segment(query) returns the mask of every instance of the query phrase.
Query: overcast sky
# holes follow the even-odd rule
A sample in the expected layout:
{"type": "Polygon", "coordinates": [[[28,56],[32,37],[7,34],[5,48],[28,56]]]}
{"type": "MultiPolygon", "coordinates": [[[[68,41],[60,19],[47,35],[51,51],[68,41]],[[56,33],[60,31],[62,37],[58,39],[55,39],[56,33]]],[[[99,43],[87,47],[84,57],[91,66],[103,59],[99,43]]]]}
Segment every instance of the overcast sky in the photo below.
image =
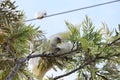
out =
{"type": "MultiPolygon", "coordinates": [[[[46,32],[47,33],[46,36],[49,36],[58,32],[65,31],[66,29],[66,27],[64,21],[66,20],[74,24],[80,24],[81,22],[85,17],[85,15],[88,15],[92,20],[96,27],[100,27],[101,26],[101,22],[103,22],[107,23],[110,28],[115,28],[120,22],[120,2],[115,2],[117,3],[114,3],[106,5],[93,8],[79,11],[74,12],[66,14],[56,16],[42,19],[43,20],[37,20],[29,22],[27,22],[27,24],[31,23],[37,26],[40,25],[42,30],[46,32]]],[[[74,9],[88,6],[105,2],[110,1],[112,0],[16,0],[19,9],[24,11],[26,15],[27,19],[29,19],[34,18],[34,14],[39,11],[46,10],[48,15],[56,13],[65,11],[74,9]]]]}
{"type": "MultiPolygon", "coordinates": [[[[117,27],[117,26],[120,22],[120,2],[115,2],[117,3],[114,3],[102,6],[97,7],[84,10],[74,12],[60,15],[51,17],[45,18],[41,20],[36,20],[28,22],[25,23],[27,24],[31,24],[29,23],[36,25],[34,26],[38,26],[40,25],[42,30],[46,33],[46,36],[49,36],[56,33],[66,31],[65,20],[74,24],[80,24],[81,22],[85,17],[85,15],[88,15],[91,19],[97,28],[101,27],[101,23],[103,22],[107,23],[109,28],[112,30],[112,29],[117,27]]],[[[29,19],[34,18],[35,13],[44,10],[46,10],[48,15],[52,14],[66,11],[79,8],[88,6],[101,3],[107,2],[113,0],[16,0],[16,4],[19,6],[18,9],[23,10],[28,20],[29,19]]],[[[68,77],[72,79],[74,77],[74,73],[72,77],[68,77]]],[[[64,79],[67,80],[69,79],[64,79]]]]}

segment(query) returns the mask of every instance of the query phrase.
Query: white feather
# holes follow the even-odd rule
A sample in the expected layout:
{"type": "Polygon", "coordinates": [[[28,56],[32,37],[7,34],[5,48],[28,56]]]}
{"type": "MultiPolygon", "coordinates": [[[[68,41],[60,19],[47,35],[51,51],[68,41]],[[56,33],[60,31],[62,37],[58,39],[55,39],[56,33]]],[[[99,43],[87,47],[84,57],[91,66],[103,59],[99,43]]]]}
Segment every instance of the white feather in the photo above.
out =
{"type": "Polygon", "coordinates": [[[58,46],[60,49],[60,53],[66,53],[70,52],[73,47],[73,44],[70,42],[64,42],[60,44],[58,44],[58,46]]]}
{"type": "Polygon", "coordinates": [[[36,13],[35,12],[35,17],[36,19],[40,19],[44,18],[47,14],[45,10],[41,11],[40,11],[36,13]]]}
{"type": "MultiPolygon", "coordinates": [[[[40,57],[35,57],[37,58],[31,58],[28,63],[28,67],[31,71],[35,70],[33,69],[36,68],[39,64],[40,57]]],[[[36,52],[34,53],[33,54],[33,55],[38,54],[40,53],[36,52]]]]}

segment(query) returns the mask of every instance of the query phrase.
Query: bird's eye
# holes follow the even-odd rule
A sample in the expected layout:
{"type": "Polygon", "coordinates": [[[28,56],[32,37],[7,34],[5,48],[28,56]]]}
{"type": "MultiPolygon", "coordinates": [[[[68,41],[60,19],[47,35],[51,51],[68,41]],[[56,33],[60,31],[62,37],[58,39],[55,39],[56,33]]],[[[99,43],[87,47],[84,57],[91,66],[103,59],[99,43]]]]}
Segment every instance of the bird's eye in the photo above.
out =
{"type": "Polygon", "coordinates": [[[61,38],[57,37],[58,44],[59,43],[61,43],[61,38]]]}
{"type": "Polygon", "coordinates": [[[55,48],[56,51],[60,51],[61,49],[58,47],[55,48]]]}

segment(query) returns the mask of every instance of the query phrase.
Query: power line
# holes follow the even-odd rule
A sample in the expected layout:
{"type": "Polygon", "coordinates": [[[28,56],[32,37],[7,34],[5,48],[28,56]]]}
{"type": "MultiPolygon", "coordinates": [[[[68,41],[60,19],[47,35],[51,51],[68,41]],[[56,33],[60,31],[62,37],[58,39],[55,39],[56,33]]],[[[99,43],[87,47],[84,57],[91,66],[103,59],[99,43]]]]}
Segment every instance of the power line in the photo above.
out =
{"type": "MultiPolygon", "coordinates": [[[[80,8],[67,11],[62,12],[49,15],[45,16],[44,18],[55,16],[64,14],[73,12],[81,10],[83,10],[96,7],[109,4],[117,2],[119,2],[120,0],[115,0],[113,1],[107,2],[93,5],[80,8]]],[[[25,22],[36,20],[38,19],[34,18],[32,19],[26,20],[25,22]]]]}

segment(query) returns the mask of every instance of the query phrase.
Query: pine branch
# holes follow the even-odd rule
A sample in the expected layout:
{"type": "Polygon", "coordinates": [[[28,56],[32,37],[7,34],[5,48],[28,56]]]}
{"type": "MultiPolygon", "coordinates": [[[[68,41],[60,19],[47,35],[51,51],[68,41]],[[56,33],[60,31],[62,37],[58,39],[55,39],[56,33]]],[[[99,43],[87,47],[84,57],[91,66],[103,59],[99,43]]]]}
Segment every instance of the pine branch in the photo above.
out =
{"type": "MultiPolygon", "coordinates": [[[[51,54],[53,53],[45,54],[37,54],[33,55],[31,54],[35,52],[34,51],[26,57],[18,59],[17,62],[17,63],[14,67],[13,69],[9,74],[5,80],[12,80],[12,79],[16,74],[19,69],[22,65],[22,63],[23,63],[28,60],[32,58],[41,57],[59,57],[63,56],[67,54],[71,54],[73,52],[77,50],[73,50],[73,51],[67,53],[57,54],[51,54]]],[[[51,80],[55,80],[69,75],[79,70],[92,63],[93,62],[94,62],[99,59],[108,59],[108,57],[119,56],[120,56],[120,53],[119,53],[117,54],[116,54],[109,56],[108,55],[104,56],[95,56],[97,57],[93,59],[88,61],[85,63],[81,65],[77,68],[69,72],[59,76],[57,76],[51,80]]],[[[115,42],[114,40],[112,44],[117,41],[116,39],[115,42]]],[[[110,45],[111,45],[111,44],[110,43],[110,45]]]]}
{"type": "MultiPolygon", "coordinates": [[[[52,78],[52,80],[56,80],[69,75],[87,66],[88,64],[89,66],[92,62],[96,62],[97,60],[104,59],[108,59],[108,56],[107,54],[106,56],[102,57],[101,56],[97,56],[93,59],[90,60],[85,63],[84,63],[77,68],[69,72],[59,76],[57,76],[54,78],[52,78]]],[[[111,56],[109,56],[109,57],[120,56],[120,53],[116,54],[115,54],[111,56]]]]}
{"type": "Polygon", "coordinates": [[[117,39],[113,41],[109,44],[107,45],[110,46],[112,45],[120,42],[120,38],[117,38],[117,39]]]}
{"type": "MultiPolygon", "coordinates": [[[[68,53],[60,54],[51,54],[53,53],[47,54],[37,54],[31,55],[35,52],[33,50],[33,52],[28,55],[28,56],[23,58],[17,59],[16,60],[17,63],[16,64],[13,68],[11,72],[10,72],[5,80],[12,80],[13,78],[16,74],[22,65],[23,63],[32,58],[41,57],[58,57],[62,56],[66,54],[68,54],[68,53]]],[[[72,51],[70,52],[68,52],[70,53],[74,52],[72,51]]]]}
{"type": "Polygon", "coordinates": [[[8,75],[6,79],[4,80],[12,80],[13,78],[16,74],[24,62],[30,59],[30,58],[43,57],[54,57],[54,56],[46,54],[39,54],[33,55],[31,54],[35,52],[34,51],[26,57],[18,59],[19,60],[16,60],[17,63],[16,64],[12,70],[8,75]]]}
{"type": "Polygon", "coordinates": [[[100,74],[99,75],[96,71],[96,75],[97,75],[101,77],[105,80],[110,80],[108,79],[104,76],[100,74]]]}
{"type": "Polygon", "coordinates": [[[11,38],[9,37],[7,41],[7,53],[11,52],[10,51],[11,43],[11,38]]]}
{"type": "Polygon", "coordinates": [[[13,69],[9,74],[5,80],[12,80],[14,76],[15,76],[22,64],[22,63],[18,61],[18,62],[14,67],[13,69]]]}
{"type": "MultiPolygon", "coordinates": [[[[32,53],[28,55],[28,56],[17,60],[17,63],[13,69],[9,74],[5,80],[12,80],[12,79],[15,75],[19,69],[22,65],[22,63],[23,63],[28,60],[32,58],[41,57],[59,57],[64,55],[65,54],[67,53],[61,54],[50,55],[48,54],[39,54],[31,55],[33,52],[32,53]]],[[[77,68],[69,72],[59,76],[57,76],[51,80],[55,80],[69,75],[79,70],[92,63],[93,62],[97,61],[95,60],[103,59],[107,59],[107,57],[108,59],[108,55],[107,55],[103,57],[101,56],[96,56],[96,58],[92,59],[81,65],[77,68]]],[[[119,52],[118,54],[113,54],[115,55],[110,56],[109,57],[118,56],[120,56],[119,52]]],[[[72,50],[72,52],[73,52],[73,51],[72,50]]]]}
{"type": "Polygon", "coordinates": [[[87,62],[82,64],[77,68],[69,72],[59,76],[57,76],[51,80],[56,80],[69,75],[85,67],[93,62],[97,61],[96,60],[96,58],[94,59],[92,59],[88,61],[87,62]]]}

